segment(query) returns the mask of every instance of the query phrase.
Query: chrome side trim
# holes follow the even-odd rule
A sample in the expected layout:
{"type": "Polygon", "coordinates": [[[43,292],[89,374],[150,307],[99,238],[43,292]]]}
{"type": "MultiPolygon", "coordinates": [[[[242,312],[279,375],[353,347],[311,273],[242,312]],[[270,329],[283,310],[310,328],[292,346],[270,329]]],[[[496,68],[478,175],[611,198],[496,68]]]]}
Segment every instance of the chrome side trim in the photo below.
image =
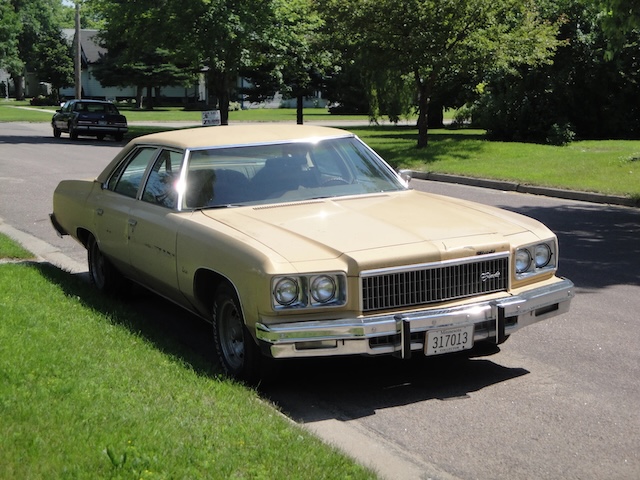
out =
{"type": "Polygon", "coordinates": [[[293,322],[267,325],[262,323],[256,323],[256,336],[267,348],[273,357],[303,357],[360,354],[367,355],[388,354],[423,349],[423,342],[411,338],[411,334],[422,334],[432,329],[468,325],[475,325],[474,341],[485,340],[511,334],[524,327],[545,319],[568,312],[571,299],[575,296],[573,283],[567,279],[561,279],[555,283],[495,300],[471,303],[457,307],[428,309],[400,314],[387,314],[364,317],[302,322],[293,322]],[[397,336],[397,343],[393,345],[372,346],[370,340],[389,336],[397,336]],[[499,332],[498,321],[499,309],[506,320],[503,324],[505,332],[499,332]],[[398,325],[409,325],[409,332],[403,332],[398,325]]]}

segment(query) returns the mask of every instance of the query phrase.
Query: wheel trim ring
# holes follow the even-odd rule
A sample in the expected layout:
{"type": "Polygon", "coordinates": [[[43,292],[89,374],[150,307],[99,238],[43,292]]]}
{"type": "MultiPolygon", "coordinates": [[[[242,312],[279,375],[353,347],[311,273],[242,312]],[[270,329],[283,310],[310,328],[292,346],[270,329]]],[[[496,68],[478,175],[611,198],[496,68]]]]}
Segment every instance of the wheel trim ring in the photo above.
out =
{"type": "Polygon", "coordinates": [[[244,337],[242,329],[243,325],[236,307],[230,300],[223,306],[221,313],[219,327],[219,341],[222,352],[226,361],[232,370],[239,371],[244,364],[244,337]]]}

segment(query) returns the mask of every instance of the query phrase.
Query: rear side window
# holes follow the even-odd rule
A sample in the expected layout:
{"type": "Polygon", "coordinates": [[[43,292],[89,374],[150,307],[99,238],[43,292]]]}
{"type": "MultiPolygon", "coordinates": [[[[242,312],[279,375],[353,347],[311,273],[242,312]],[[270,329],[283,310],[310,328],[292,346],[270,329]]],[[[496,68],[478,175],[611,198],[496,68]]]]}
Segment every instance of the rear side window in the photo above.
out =
{"type": "Polygon", "coordinates": [[[138,190],[143,179],[147,166],[155,156],[157,152],[157,148],[153,147],[144,147],[136,150],[121,165],[114,173],[109,180],[107,187],[108,189],[132,198],[136,198],[138,190]]]}
{"type": "Polygon", "coordinates": [[[176,187],[179,179],[181,166],[183,157],[183,153],[169,150],[163,150],[158,157],[149,173],[149,177],[145,186],[142,197],[143,201],[169,208],[176,208],[178,192],[176,187]]]}

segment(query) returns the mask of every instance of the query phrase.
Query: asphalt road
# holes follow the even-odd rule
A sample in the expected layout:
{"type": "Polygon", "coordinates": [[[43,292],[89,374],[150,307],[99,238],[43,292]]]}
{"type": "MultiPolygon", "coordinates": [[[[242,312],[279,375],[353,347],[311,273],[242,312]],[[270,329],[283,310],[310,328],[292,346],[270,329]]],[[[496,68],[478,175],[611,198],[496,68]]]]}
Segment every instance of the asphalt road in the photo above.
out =
{"type": "MultiPolygon", "coordinates": [[[[373,467],[385,478],[536,479],[640,479],[640,237],[640,210],[414,180],[414,188],[478,201],[516,211],[543,221],[558,234],[560,243],[560,274],[572,279],[578,288],[570,313],[527,328],[512,336],[496,354],[472,359],[415,359],[407,363],[396,359],[337,359],[288,362],[282,367],[282,381],[261,388],[264,396],[278,405],[289,416],[373,467]]],[[[110,141],[54,139],[48,126],[40,124],[0,124],[0,220],[18,230],[43,240],[48,245],[84,265],[86,252],[71,239],[58,239],[49,223],[52,191],[60,179],[94,177],[122,146],[110,141]]],[[[189,317],[176,326],[175,313],[159,325],[205,355],[210,355],[202,324],[189,317]]],[[[136,303],[139,308],[150,310],[155,302],[144,297],[136,303]]]]}

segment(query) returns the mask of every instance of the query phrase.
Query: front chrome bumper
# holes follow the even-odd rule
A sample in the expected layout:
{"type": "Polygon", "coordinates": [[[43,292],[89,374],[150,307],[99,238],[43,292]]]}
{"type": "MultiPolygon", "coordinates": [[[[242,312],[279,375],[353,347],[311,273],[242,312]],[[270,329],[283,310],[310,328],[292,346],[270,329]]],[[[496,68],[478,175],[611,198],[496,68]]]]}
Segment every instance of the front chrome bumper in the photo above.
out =
{"type": "Polygon", "coordinates": [[[425,335],[428,330],[474,325],[474,342],[488,340],[498,344],[503,342],[508,336],[519,329],[542,320],[567,312],[574,294],[574,285],[569,279],[559,279],[558,282],[529,290],[519,294],[489,301],[471,303],[455,307],[428,309],[406,313],[377,315],[369,317],[273,324],[268,325],[261,323],[256,323],[256,334],[263,347],[275,358],[349,355],[371,355],[394,354],[407,358],[416,350],[424,350],[425,335]]]}

